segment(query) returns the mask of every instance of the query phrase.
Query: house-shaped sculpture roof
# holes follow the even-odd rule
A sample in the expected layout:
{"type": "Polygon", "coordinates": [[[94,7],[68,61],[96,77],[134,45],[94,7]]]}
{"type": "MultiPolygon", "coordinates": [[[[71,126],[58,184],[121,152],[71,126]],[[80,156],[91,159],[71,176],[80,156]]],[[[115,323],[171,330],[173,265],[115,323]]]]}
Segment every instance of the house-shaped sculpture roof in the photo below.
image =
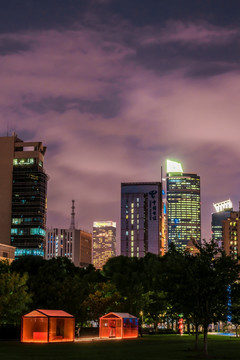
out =
{"type": "Polygon", "coordinates": [[[24,317],[66,317],[70,318],[69,317],[73,318],[74,317],[70,314],[64,311],[60,310],[46,310],[38,309],[24,315],[24,317]]]}
{"type": "Polygon", "coordinates": [[[128,313],[112,312],[111,312],[107,314],[102,316],[102,318],[115,318],[113,317],[120,318],[125,318],[123,319],[130,318],[136,318],[136,317],[128,313]]]}

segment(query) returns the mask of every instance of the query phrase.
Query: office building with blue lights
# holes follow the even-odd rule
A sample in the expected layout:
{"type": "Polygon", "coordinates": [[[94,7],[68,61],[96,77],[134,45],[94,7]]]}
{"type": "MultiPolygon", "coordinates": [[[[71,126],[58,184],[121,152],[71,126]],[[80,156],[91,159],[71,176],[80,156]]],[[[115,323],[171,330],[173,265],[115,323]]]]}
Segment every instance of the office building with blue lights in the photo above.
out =
{"type": "Polygon", "coordinates": [[[0,242],[10,245],[15,247],[15,258],[24,255],[44,255],[44,244],[46,225],[46,211],[47,175],[44,170],[43,165],[46,148],[39,142],[23,142],[15,133],[11,136],[3,137],[0,138],[0,151],[4,154],[4,158],[1,158],[0,193],[1,206],[0,215],[0,221],[1,233],[0,242]]]}
{"type": "Polygon", "coordinates": [[[168,245],[174,243],[177,248],[184,250],[191,238],[200,243],[201,239],[201,214],[200,191],[200,178],[197,174],[184,173],[181,164],[177,162],[168,160],[167,165],[167,196],[168,218],[168,245]]]}

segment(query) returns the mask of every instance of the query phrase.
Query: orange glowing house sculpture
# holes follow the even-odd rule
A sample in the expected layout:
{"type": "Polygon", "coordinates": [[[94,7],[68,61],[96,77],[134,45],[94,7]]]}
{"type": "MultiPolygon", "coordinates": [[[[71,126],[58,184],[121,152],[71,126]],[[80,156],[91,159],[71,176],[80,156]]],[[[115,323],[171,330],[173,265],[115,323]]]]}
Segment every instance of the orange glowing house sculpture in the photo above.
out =
{"type": "Polygon", "coordinates": [[[37,309],[23,316],[22,315],[21,332],[21,342],[40,342],[44,343],[51,342],[70,342],[74,341],[75,335],[75,318],[71,315],[61,310],[43,310],[37,309]]]}
{"type": "Polygon", "coordinates": [[[120,313],[116,312],[116,313],[111,312],[103,316],[99,319],[99,334],[100,338],[138,338],[138,319],[135,317],[127,313],[120,313]]]}

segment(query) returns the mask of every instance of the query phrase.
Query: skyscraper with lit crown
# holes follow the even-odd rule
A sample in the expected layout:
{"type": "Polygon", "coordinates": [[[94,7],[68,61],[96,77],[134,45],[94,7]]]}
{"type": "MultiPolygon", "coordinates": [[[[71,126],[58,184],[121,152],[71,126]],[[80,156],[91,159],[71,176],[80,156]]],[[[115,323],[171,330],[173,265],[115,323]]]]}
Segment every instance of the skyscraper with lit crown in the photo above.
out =
{"type": "Polygon", "coordinates": [[[198,175],[189,173],[184,173],[181,163],[175,161],[167,160],[167,195],[168,217],[168,244],[174,243],[177,248],[181,249],[185,249],[189,240],[193,239],[200,243],[201,240],[201,214],[200,191],[200,178],[198,175]]]}
{"type": "Polygon", "coordinates": [[[223,238],[223,221],[228,219],[229,218],[230,218],[231,213],[233,210],[233,205],[231,199],[216,203],[213,204],[215,211],[212,215],[212,239],[217,242],[219,247],[222,248],[223,242],[222,244],[223,238]]]}

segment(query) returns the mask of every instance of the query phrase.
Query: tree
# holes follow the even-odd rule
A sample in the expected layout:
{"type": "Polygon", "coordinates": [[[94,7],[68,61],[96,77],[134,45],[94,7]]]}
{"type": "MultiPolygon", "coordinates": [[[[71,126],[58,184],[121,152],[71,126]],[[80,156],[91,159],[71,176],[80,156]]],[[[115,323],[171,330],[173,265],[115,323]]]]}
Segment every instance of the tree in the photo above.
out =
{"type": "Polygon", "coordinates": [[[123,299],[123,310],[136,316],[138,316],[140,311],[142,310],[143,304],[142,294],[144,293],[143,278],[143,273],[141,270],[141,263],[139,259],[135,257],[131,258],[127,257],[121,255],[121,256],[110,258],[104,266],[103,269],[103,275],[115,285],[117,290],[121,295],[123,299]]]}
{"type": "Polygon", "coordinates": [[[20,322],[21,316],[28,308],[28,306],[31,302],[31,295],[28,291],[27,283],[28,277],[26,273],[21,276],[21,275],[15,272],[10,272],[10,265],[6,262],[1,261],[0,264],[0,324],[17,324],[20,322]]]}
{"type": "Polygon", "coordinates": [[[132,314],[138,317],[141,314],[146,316],[153,321],[156,328],[159,321],[159,315],[165,312],[167,307],[165,294],[163,292],[161,286],[161,258],[154,254],[149,253],[143,258],[119,256],[114,258],[109,259],[103,268],[103,275],[114,284],[121,295],[123,299],[123,310],[132,314]]]}
{"type": "Polygon", "coordinates": [[[162,317],[166,314],[167,308],[167,298],[166,294],[162,291],[147,291],[149,292],[143,294],[142,297],[143,301],[143,314],[145,314],[145,319],[149,319],[147,320],[151,322],[149,323],[154,323],[154,327],[156,331],[157,327],[157,326],[162,317]]]}
{"type": "Polygon", "coordinates": [[[240,323],[240,283],[236,282],[231,288],[229,292],[229,296],[231,300],[230,303],[230,307],[229,311],[231,316],[231,321],[233,325],[234,323],[236,333],[236,337],[238,337],[238,330],[240,323]]]}
{"type": "Polygon", "coordinates": [[[95,271],[95,267],[91,266],[85,269],[77,267],[67,258],[60,257],[49,260],[43,260],[42,258],[33,256],[26,256],[14,261],[11,265],[11,270],[18,271],[20,275],[25,271],[27,271],[29,275],[27,284],[32,295],[32,301],[31,308],[34,309],[38,308],[57,309],[65,310],[75,316],[77,322],[84,322],[87,316],[82,312],[81,304],[88,295],[92,289],[92,284],[103,280],[103,278],[99,271],[95,271]]]}
{"type": "Polygon", "coordinates": [[[114,285],[109,282],[105,283],[99,283],[96,287],[94,292],[89,294],[87,298],[83,301],[82,305],[82,309],[87,313],[87,319],[91,321],[92,320],[98,322],[100,317],[109,312],[115,312],[121,310],[121,304],[122,300],[121,296],[114,285]]]}
{"type": "MultiPolygon", "coordinates": [[[[205,243],[201,246],[197,245],[199,253],[193,256],[187,253],[179,253],[176,249],[172,248],[166,256],[163,270],[165,273],[164,290],[168,293],[168,297],[174,309],[183,313],[186,318],[191,318],[195,325],[197,330],[199,325],[202,325],[204,330],[204,351],[207,356],[208,351],[207,344],[207,337],[208,327],[210,323],[226,319],[228,312],[228,287],[234,284],[238,277],[239,269],[237,262],[223,252],[219,250],[217,244],[213,242],[205,243]]],[[[197,343],[198,335],[196,330],[196,345],[197,343]]]]}

